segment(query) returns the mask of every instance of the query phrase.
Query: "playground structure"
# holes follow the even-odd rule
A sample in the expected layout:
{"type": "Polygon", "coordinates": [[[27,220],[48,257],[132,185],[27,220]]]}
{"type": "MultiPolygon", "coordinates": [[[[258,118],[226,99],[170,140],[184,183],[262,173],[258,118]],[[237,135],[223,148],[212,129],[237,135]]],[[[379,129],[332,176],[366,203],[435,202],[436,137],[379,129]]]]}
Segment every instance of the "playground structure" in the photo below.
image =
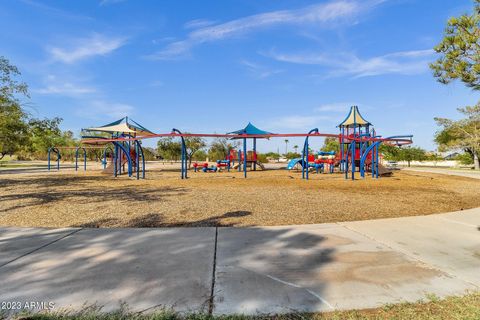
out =
{"type": "Polygon", "coordinates": [[[154,133],[127,117],[121,119],[103,126],[87,128],[82,130],[85,134],[82,137],[82,146],[72,147],[50,147],[48,150],[48,170],[51,170],[51,155],[55,153],[57,157],[56,162],[57,170],[60,170],[60,162],[61,156],[60,149],[75,149],[75,170],[78,170],[78,163],[79,151],[83,150],[84,166],[86,171],[87,163],[86,149],[103,149],[103,158],[102,163],[104,173],[113,173],[114,177],[126,173],[130,177],[135,173],[137,179],[145,178],[145,160],[141,140],[135,139],[137,134],[141,134],[144,137],[154,133]],[[110,151],[110,165],[108,165],[107,156],[108,151],[110,151]],[[121,139],[134,139],[126,141],[121,139]],[[98,134],[103,133],[103,135],[98,134]]]}
{"type": "MultiPolygon", "coordinates": [[[[126,172],[130,178],[136,172],[136,179],[145,178],[145,161],[141,144],[142,139],[165,137],[178,137],[181,141],[181,179],[188,179],[188,168],[187,149],[185,141],[185,137],[225,138],[242,141],[242,148],[238,150],[230,150],[226,159],[218,160],[215,168],[201,165],[202,171],[209,172],[215,172],[221,168],[238,169],[247,178],[247,167],[256,172],[257,167],[265,168],[258,160],[256,150],[257,139],[263,139],[293,137],[305,137],[304,145],[301,158],[295,160],[302,166],[302,178],[309,180],[309,172],[312,168],[318,173],[327,171],[333,173],[336,169],[345,174],[345,178],[354,180],[357,171],[363,179],[366,172],[371,172],[372,178],[377,178],[387,171],[380,164],[379,146],[383,144],[400,146],[412,143],[412,135],[397,135],[384,138],[376,133],[372,124],[364,119],[360,113],[357,106],[352,106],[346,118],[338,126],[339,134],[320,133],[317,127],[306,133],[292,133],[280,134],[268,132],[260,129],[249,123],[245,128],[224,134],[184,133],[177,129],[173,129],[170,133],[155,134],[127,117],[103,126],[84,129],[87,134],[82,136],[82,145],[92,146],[99,145],[104,147],[104,158],[103,162],[105,170],[109,169],[115,177],[126,172]],[[329,152],[318,153],[316,158],[309,150],[309,139],[315,137],[332,137],[338,139],[340,147],[340,152],[333,154],[329,152]],[[106,153],[109,145],[112,160],[108,169],[106,153]],[[247,142],[250,138],[253,143],[253,150],[247,152],[247,142]],[[98,135],[99,131],[105,135],[98,135]],[[109,133],[109,137],[104,134],[109,133]]],[[[48,150],[55,154],[59,149],[53,147],[48,150]]],[[[196,164],[194,171],[198,170],[200,165],[196,164]]],[[[57,157],[57,169],[60,161],[57,157]]],[[[49,153],[49,169],[50,167],[50,152],[49,153]]]]}

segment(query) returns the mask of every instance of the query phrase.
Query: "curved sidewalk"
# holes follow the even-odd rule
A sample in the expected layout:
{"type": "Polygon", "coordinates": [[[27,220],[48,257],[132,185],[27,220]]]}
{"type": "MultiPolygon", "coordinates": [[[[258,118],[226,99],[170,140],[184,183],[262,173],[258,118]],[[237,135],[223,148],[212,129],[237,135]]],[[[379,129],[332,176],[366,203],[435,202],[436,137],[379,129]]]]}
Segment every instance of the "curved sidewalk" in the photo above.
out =
{"type": "Polygon", "coordinates": [[[480,171],[468,170],[470,171],[464,170],[460,170],[437,168],[431,168],[415,167],[411,167],[409,168],[403,168],[400,170],[411,171],[422,172],[443,174],[459,176],[477,179],[480,179],[480,171]]]}
{"type": "Polygon", "coordinates": [[[134,310],[148,310],[164,306],[180,311],[211,312],[215,314],[236,313],[279,313],[299,311],[328,311],[336,309],[369,308],[402,301],[415,301],[430,293],[442,296],[463,293],[467,290],[480,290],[480,278],[478,274],[480,262],[480,208],[451,213],[414,217],[313,225],[245,228],[101,229],[75,229],[0,228],[0,301],[39,302],[52,302],[57,309],[62,307],[81,308],[84,303],[95,303],[105,306],[104,311],[118,308],[120,302],[125,302],[134,310]]]}

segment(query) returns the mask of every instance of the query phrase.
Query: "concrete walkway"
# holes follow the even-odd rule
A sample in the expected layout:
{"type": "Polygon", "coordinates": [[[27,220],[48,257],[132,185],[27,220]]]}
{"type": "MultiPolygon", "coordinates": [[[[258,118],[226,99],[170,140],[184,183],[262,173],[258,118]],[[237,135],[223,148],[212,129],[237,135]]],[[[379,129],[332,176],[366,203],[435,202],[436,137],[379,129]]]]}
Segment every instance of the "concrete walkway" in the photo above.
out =
{"type": "Polygon", "coordinates": [[[53,302],[56,308],[80,308],[86,303],[104,305],[106,311],[118,308],[120,302],[126,302],[134,310],[149,310],[160,307],[171,307],[179,311],[210,312],[215,314],[236,313],[273,313],[301,311],[328,311],[336,309],[366,308],[403,301],[415,301],[430,293],[442,296],[463,293],[467,290],[480,290],[480,208],[452,213],[426,216],[331,224],[251,228],[181,228],[157,229],[69,229],[0,228],[0,301],[16,301],[53,302]]]}
{"type": "Polygon", "coordinates": [[[426,168],[416,167],[412,167],[410,168],[403,168],[400,170],[413,171],[420,172],[435,173],[442,174],[459,176],[477,179],[480,179],[480,173],[479,171],[467,170],[457,170],[445,168],[426,168]]]}

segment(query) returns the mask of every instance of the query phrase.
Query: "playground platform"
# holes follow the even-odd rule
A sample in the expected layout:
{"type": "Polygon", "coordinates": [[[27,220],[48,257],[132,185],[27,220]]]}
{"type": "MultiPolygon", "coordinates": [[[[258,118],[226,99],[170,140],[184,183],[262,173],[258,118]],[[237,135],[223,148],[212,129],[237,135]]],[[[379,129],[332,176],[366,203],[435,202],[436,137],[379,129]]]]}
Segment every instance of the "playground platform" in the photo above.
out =
{"type": "Polygon", "coordinates": [[[118,308],[120,302],[126,302],[134,311],[151,310],[162,307],[170,307],[178,311],[209,312],[216,314],[243,313],[247,314],[272,313],[379,307],[383,304],[422,299],[428,293],[440,296],[461,294],[468,290],[480,290],[478,267],[480,256],[480,208],[456,212],[426,216],[327,224],[245,228],[86,229],[76,228],[54,229],[26,228],[0,228],[0,301],[9,301],[54,303],[55,308],[83,308],[85,303],[103,305],[105,311],[118,308]]]}

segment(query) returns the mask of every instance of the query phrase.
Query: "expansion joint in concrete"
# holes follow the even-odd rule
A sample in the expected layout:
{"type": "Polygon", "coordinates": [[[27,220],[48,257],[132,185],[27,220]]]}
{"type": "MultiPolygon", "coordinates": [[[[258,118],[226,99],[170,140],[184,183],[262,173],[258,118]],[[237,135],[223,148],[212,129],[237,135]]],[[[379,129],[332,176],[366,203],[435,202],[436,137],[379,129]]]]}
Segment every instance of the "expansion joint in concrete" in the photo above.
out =
{"type": "Polygon", "coordinates": [[[82,228],[78,229],[77,229],[59,238],[53,240],[41,246],[23,254],[15,258],[0,265],[0,269],[1,268],[20,259],[29,255],[40,250],[57,242],[63,239],[80,231],[84,229],[82,228]]]}
{"type": "Polygon", "coordinates": [[[215,288],[216,270],[217,253],[218,237],[218,227],[215,227],[215,231],[214,250],[213,260],[212,275],[211,288],[209,302],[208,315],[212,315],[214,307],[214,292],[215,288]]]}

